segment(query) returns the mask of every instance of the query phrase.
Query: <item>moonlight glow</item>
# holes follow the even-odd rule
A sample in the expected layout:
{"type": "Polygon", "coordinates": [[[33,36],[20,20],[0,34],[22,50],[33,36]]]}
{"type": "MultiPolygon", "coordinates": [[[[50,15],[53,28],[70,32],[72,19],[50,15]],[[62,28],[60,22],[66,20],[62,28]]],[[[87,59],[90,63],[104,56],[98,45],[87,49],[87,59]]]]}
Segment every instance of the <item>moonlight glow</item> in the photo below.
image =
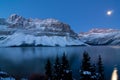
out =
{"type": "Polygon", "coordinates": [[[107,13],[108,16],[111,16],[113,12],[112,10],[108,10],[107,13]]]}

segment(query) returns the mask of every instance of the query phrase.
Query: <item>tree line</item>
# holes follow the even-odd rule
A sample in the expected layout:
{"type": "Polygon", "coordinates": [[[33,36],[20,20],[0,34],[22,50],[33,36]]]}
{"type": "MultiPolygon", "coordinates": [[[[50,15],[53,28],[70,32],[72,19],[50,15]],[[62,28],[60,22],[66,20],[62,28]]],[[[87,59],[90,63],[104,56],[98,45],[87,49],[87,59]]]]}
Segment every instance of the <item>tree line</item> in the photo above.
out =
{"type": "MultiPolygon", "coordinates": [[[[66,55],[64,52],[63,55],[61,58],[61,63],[60,60],[57,54],[54,64],[51,63],[49,59],[47,61],[45,66],[45,70],[46,80],[75,80],[77,79],[73,78],[72,74],[72,70],[70,69],[69,60],[68,60],[66,55]]],[[[89,52],[84,51],[83,53],[83,57],[79,71],[80,78],[78,79],[81,80],[105,80],[104,71],[104,69],[101,56],[99,54],[98,59],[96,64],[92,64],[91,62],[91,58],[88,53],[89,52]]]]}

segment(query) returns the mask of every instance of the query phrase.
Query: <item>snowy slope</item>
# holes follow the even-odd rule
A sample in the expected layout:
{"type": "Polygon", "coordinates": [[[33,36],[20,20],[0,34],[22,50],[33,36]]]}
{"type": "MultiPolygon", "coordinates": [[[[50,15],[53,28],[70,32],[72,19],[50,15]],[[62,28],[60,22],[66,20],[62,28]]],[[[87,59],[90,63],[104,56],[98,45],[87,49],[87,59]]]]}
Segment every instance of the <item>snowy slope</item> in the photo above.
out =
{"type": "Polygon", "coordinates": [[[69,25],[59,21],[55,19],[27,19],[21,16],[15,14],[11,15],[8,19],[1,19],[0,26],[0,47],[15,46],[70,46],[87,45],[85,44],[79,40],[78,35],[71,29],[69,25]]]}
{"type": "Polygon", "coordinates": [[[84,42],[90,45],[120,45],[120,30],[108,29],[92,29],[91,31],[84,33],[80,33],[79,35],[79,39],[84,42]]]}
{"type": "Polygon", "coordinates": [[[24,46],[22,45],[27,46],[27,45],[30,46],[66,46],[79,45],[83,45],[85,44],[77,39],[74,39],[74,38],[67,36],[69,37],[65,36],[45,36],[47,35],[43,36],[36,36],[27,34],[27,35],[23,33],[15,33],[11,35],[10,35],[6,37],[7,36],[3,36],[6,38],[0,41],[1,46],[4,46],[2,47],[7,46],[24,46]]]}

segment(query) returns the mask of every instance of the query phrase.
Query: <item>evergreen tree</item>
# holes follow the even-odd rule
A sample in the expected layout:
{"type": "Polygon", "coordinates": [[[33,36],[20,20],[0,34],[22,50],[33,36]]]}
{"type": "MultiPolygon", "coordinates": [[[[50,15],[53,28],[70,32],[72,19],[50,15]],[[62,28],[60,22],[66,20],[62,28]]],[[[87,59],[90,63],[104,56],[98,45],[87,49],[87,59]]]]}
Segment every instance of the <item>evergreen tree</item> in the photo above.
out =
{"type": "Polygon", "coordinates": [[[91,80],[97,80],[96,67],[96,65],[94,63],[91,68],[91,80]]]}
{"type": "Polygon", "coordinates": [[[89,54],[85,51],[83,54],[83,58],[80,72],[81,77],[80,80],[91,80],[91,66],[89,54]]]}
{"type": "Polygon", "coordinates": [[[54,78],[52,79],[56,80],[60,80],[60,65],[58,56],[57,56],[55,61],[54,68],[54,78]]]}
{"type": "Polygon", "coordinates": [[[69,67],[69,63],[66,57],[65,53],[63,53],[62,60],[61,69],[60,67],[61,79],[64,80],[72,80],[72,72],[69,67]]]}
{"type": "Polygon", "coordinates": [[[46,64],[45,67],[45,73],[47,80],[52,80],[52,72],[51,63],[49,59],[48,59],[46,64]]]}
{"type": "Polygon", "coordinates": [[[98,72],[99,76],[98,74],[98,80],[105,80],[104,77],[104,69],[101,56],[99,55],[98,61],[97,66],[98,64],[98,72]]]}

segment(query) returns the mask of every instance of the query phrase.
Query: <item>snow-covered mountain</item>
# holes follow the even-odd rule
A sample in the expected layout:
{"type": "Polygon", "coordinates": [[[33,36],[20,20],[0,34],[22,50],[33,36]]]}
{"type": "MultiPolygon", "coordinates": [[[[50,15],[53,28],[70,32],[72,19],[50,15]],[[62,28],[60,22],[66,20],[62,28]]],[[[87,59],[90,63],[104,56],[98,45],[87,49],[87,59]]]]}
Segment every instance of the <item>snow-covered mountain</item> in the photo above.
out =
{"type": "Polygon", "coordinates": [[[55,19],[50,18],[48,19],[27,19],[21,16],[14,14],[11,15],[11,16],[6,19],[2,18],[0,18],[0,45],[1,47],[12,46],[70,46],[87,45],[85,44],[78,39],[78,35],[71,29],[69,25],[59,21],[55,19]]]}
{"type": "Polygon", "coordinates": [[[79,35],[79,39],[87,44],[92,45],[120,45],[120,30],[110,29],[93,29],[88,32],[84,33],[80,33],[79,35]]]}

